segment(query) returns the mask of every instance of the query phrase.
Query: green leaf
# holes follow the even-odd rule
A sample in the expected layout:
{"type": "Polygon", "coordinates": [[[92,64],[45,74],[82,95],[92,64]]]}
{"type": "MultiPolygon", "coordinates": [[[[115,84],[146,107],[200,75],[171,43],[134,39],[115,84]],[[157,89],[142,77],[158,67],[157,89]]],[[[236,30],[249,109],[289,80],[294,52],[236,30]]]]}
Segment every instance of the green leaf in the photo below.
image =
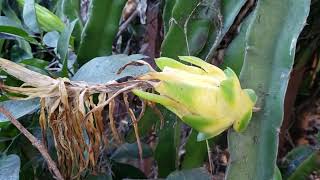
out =
{"type": "Polygon", "coordinates": [[[47,67],[49,63],[50,62],[46,61],[40,59],[34,58],[30,58],[32,59],[26,59],[19,61],[20,64],[31,70],[45,75],[49,75],[47,71],[46,72],[46,67],[47,67]]]}
{"type": "Polygon", "coordinates": [[[4,16],[0,16],[0,38],[3,39],[15,39],[20,38],[25,40],[31,43],[36,44],[40,44],[24,30],[23,30],[21,26],[14,21],[4,16]]]}
{"type": "Polygon", "coordinates": [[[59,37],[60,39],[60,34],[56,31],[51,31],[53,32],[49,32],[44,35],[43,39],[43,43],[49,47],[51,47],[56,48],[58,43],[59,37]]]}
{"type": "Polygon", "coordinates": [[[164,126],[159,130],[158,137],[159,138],[157,146],[155,150],[155,154],[154,156],[156,160],[158,167],[158,176],[163,178],[173,171],[177,169],[178,161],[178,150],[180,143],[180,131],[181,121],[179,121],[177,116],[169,111],[162,107],[161,108],[161,112],[163,115],[165,122],[164,121],[164,126]]]}
{"type": "Polygon", "coordinates": [[[15,155],[16,154],[12,154],[7,156],[6,155],[2,155],[2,156],[0,159],[0,179],[13,180],[19,180],[20,163],[20,159],[19,156],[15,155]]]}
{"type": "Polygon", "coordinates": [[[187,170],[177,171],[170,174],[166,179],[167,180],[179,180],[183,179],[188,180],[188,179],[193,180],[211,180],[212,178],[212,177],[205,168],[197,168],[195,169],[187,170]]]}
{"type": "MultiPolygon", "coordinates": [[[[117,162],[127,162],[125,161],[135,159],[139,159],[139,155],[137,143],[131,143],[133,144],[125,143],[116,149],[116,151],[111,155],[110,159],[111,159],[117,162]]],[[[146,144],[142,143],[143,157],[143,158],[147,158],[152,156],[153,153],[151,147],[146,144]]]]}
{"type": "Polygon", "coordinates": [[[63,10],[63,14],[67,19],[72,20],[79,19],[79,20],[77,23],[83,24],[82,23],[80,12],[81,6],[81,1],[79,0],[61,0],[61,9],[63,10]]]}
{"type": "MultiPolygon", "coordinates": [[[[183,1],[181,0],[177,0],[173,7],[172,2],[166,0],[166,13],[171,11],[167,8],[172,8],[172,12],[170,20],[170,25],[169,29],[163,41],[161,49],[162,56],[170,57],[174,58],[178,55],[195,55],[199,53],[205,45],[209,35],[209,31],[211,26],[216,26],[213,20],[217,19],[220,11],[219,1],[211,0],[204,1],[194,0],[183,1]]],[[[163,14],[166,16],[166,21],[169,19],[168,14],[163,14]]],[[[165,24],[169,24],[167,21],[165,24]]]]}
{"type": "Polygon", "coordinates": [[[281,172],[277,166],[275,166],[275,168],[273,180],[282,180],[282,176],[281,172]]]}
{"type": "Polygon", "coordinates": [[[311,173],[315,171],[319,171],[320,169],[320,151],[318,150],[310,155],[296,170],[288,179],[289,180],[294,180],[307,179],[311,173]]]}
{"type": "Polygon", "coordinates": [[[191,131],[192,131],[188,138],[185,148],[186,154],[185,152],[184,158],[181,165],[182,169],[187,169],[196,168],[202,166],[204,162],[207,158],[207,148],[206,141],[197,141],[197,137],[198,133],[196,130],[192,129],[191,131]]]}
{"type": "Polygon", "coordinates": [[[71,21],[78,19],[73,32],[73,36],[75,37],[75,50],[77,50],[79,46],[81,38],[81,33],[83,29],[83,24],[80,13],[81,0],[62,0],[61,5],[62,6],[61,8],[63,11],[63,15],[68,19],[71,21]]]}
{"type": "Polygon", "coordinates": [[[36,67],[40,69],[45,69],[49,64],[49,62],[44,60],[35,58],[30,58],[32,59],[25,59],[19,62],[20,63],[31,66],[36,67]]]}
{"type": "Polygon", "coordinates": [[[23,29],[22,24],[21,26],[20,21],[16,21],[9,17],[5,16],[0,16],[0,25],[5,26],[10,26],[18,28],[23,29]]]}
{"type": "Polygon", "coordinates": [[[5,16],[18,23],[21,25],[21,21],[15,12],[12,8],[9,2],[8,4],[8,1],[10,0],[6,0],[4,1],[6,2],[2,3],[3,7],[2,11],[5,16]]]}
{"type": "Polygon", "coordinates": [[[26,41],[22,39],[18,39],[17,42],[17,44],[14,44],[10,49],[9,51],[10,57],[8,58],[15,62],[22,61],[20,60],[26,59],[33,58],[32,52],[30,44],[26,41]]]}
{"type": "Polygon", "coordinates": [[[278,136],[283,116],[283,112],[284,100],[290,74],[294,60],[296,42],[299,35],[305,24],[309,11],[310,1],[302,0],[287,0],[277,1],[261,0],[257,2],[256,10],[253,15],[253,21],[250,23],[246,38],[246,51],[244,64],[240,74],[241,87],[253,89],[257,93],[258,99],[256,106],[262,109],[258,112],[254,113],[248,127],[244,132],[240,134],[230,130],[228,135],[230,156],[230,162],[227,173],[227,179],[271,179],[274,174],[274,168],[276,163],[278,148],[278,136]]]}
{"type": "MultiPolygon", "coordinates": [[[[1,42],[4,42],[4,39],[9,39],[16,40],[18,45],[20,49],[18,50],[23,50],[23,52],[21,52],[22,56],[19,55],[18,59],[23,56],[23,58],[32,58],[33,56],[30,44],[28,43],[30,42],[34,44],[39,44],[36,40],[25,31],[21,24],[21,21],[15,16],[14,12],[10,13],[4,13],[9,15],[8,17],[4,16],[0,16],[0,26],[3,30],[2,35],[0,32],[0,38],[2,38],[1,42]]],[[[6,7],[7,11],[10,11],[10,8],[6,7]]],[[[16,59],[11,59],[14,60],[16,59]]]]}
{"type": "MultiPolygon", "coordinates": [[[[29,114],[33,112],[39,108],[39,99],[35,98],[36,99],[24,100],[11,100],[0,102],[0,106],[4,107],[7,110],[17,119],[27,114],[29,114]]],[[[5,116],[0,113],[0,122],[4,122],[9,121],[6,116],[5,116]]]]}
{"type": "Polygon", "coordinates": [[[62,32],[57,44],[57,51],[60,56],[60,60],[63,64],[63,66],[61,74],[62,77],[68,77],[68,54],[70,41],[71,35],[73,31],[75,25],[78,20],[77,19],[73,21],[72,21],[62,32]]]}
{"type": "Polygon", "coordinates": [[[115,178],[113,179],[118,180],[120,180],[129,178],[138,179],[146,179],[146,177],[144,173],[139,169],[135,167],[128,164],[127,164],[112,162],[112,172],[115,178]]]}
{"type": "Polygon", "coordinates": [[[320,155],[319,150],[316,149],[309,146],[302,145],[304,146],[299,146],[293,149],[283,158],[283,162],[281,166],[281,169],[283,170],[284,178],[292,180],[305,179],[314,171],[316,171],[320,169],[320,155]]]}
{"type": "MultiPolygon", "coordinates": [[[[57,31],[61,32],[64,30],[65,26],[63,22],[54,14],[50,11],[44,7],[38,4],[34,3],[34,6],[37,19],[36,17],[36,19],[38,23],[39,28],[41,28],[41,30],[48,32],[53,31],[57,31]]],[[[26,4],[25,0],[15,0],[17,1],[19,6],[24,8],[25,2],[26,4]]]]}
{"type": "Polygon", "coordinates": [[[37,16],[36,15],[35,4],[34,0],[25,0],[24,6],[23,9],[23,18],[24,22],[29,29],[33,32],[35,33],[39,33],[40,31],[39,27],[38,26],[37,16]]]}
{"type": "Polygon", "coordinates": [[[132,76],[136,77],[136,76],[144,74],[149,71],[148,67],[144,66],[129,66],[121,73],[117,75],[118,70],[126,64],[133,61],[142,59],[146,57],[146,56],[138,54],[128,56],[123,54],[118,54],[120,55],[115,55],[102,57],[98,57],[93,59],[81,67],[73,77],[72,80],[83,81],[94,84],[105,83],[112,80],[116,80],[128,76],[132,76]]]}
{"type": "Polygon", "coordinates": [[[80,66],[84,64],[93,58],[101,56],[110,55],[112,52],[112,47],[113,41],[118,30],[119,21],[121,16],[122,10],[124,6],[126,1],[124,0],[110,1],[92,0],[90,4],[90,8],[89,12],[88,19],[83,30],[77,60],[80,66]]]}

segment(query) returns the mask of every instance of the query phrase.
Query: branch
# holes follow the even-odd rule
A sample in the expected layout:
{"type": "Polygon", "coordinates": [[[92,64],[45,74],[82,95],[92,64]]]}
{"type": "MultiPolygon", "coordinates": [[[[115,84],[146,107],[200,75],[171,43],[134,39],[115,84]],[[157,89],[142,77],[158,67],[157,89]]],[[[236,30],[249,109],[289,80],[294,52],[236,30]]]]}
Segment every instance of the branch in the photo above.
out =
{"type": "Polygon", "coordinates": [[[43,144],[30,133],[20,122],[16,120],[12,114],[7,110],[4,107],[0,106],[0,113],[4,114],[11,122],[13,124],[18,128],[20,132],[26,136],[32,144],[32,145],[36,147],[42,155],[43,157],[46,161],[50,170],[52,171],[56,179],[61,180],[63,180],[64,179],[60,172],[55,163],[51,158],[49,154],[43,144]]]}

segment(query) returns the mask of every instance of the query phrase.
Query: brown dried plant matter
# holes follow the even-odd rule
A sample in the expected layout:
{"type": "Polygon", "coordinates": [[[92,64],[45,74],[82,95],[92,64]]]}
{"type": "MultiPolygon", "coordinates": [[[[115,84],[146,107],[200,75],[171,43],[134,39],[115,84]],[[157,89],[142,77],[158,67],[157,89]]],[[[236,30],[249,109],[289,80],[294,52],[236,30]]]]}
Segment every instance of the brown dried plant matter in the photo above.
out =
{"type": "MultiPolygon", "coordinates": [[[[1,89],[6,92],[22,95],[25,97],[11,97],[17,99],[29,99],[39,97],[41,106],[39,121],[43,134],[43,143],[45,143],[48,128],[52,131],[55,146],[57,153],[59,168],[65,179],[75,178],[79,177],[80,173],[88,168],[93,171],[95,171],[100,153],[108,147],[108,138],[105,134],[107,128],[104,122],[102,113],[105,106],[109,105],[109,115],[111,135],[116,142],[120,142],[120,137],[115,126],[115,120],[112,113],[114,108],[113,99],[117,96],[124,93],[126,95],[131,89],[136,88],[145,89],[151,87],[150,82],[135,79],[121,83],[114,81],[109,82],[105,84],[91,85],[85,82],[75,81],[71,81],[66,78],[61,78],[55,79],[32,71],[10,61],[0,58],[0,68],[9,74],[24,82],[23,86],[17,87],[2,85],[1,89]],[[98,103],[94,103],[93,95],[98,95],[98,103]],[[88,136],[88,140],[84,139],[88,136]]],[[[127,109],[137,131],[137,120],[129,107],[128,102],[126,102],[127,109]]],[[[140,139],[136,139],[139,145],[140,139]]],[[[135,137],[139,138],[138,133],[135,137]]],[[[141,145],[139,151],[141,154],[141,145]]]]}

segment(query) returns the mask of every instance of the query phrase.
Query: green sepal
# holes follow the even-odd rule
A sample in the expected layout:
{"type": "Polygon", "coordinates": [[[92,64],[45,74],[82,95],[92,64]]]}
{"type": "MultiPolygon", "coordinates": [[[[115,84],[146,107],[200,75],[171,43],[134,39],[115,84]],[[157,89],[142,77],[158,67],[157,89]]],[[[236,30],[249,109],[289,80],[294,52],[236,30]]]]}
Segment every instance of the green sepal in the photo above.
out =
{"type": "Polygon", "coordinates": [[[244,131],[247,127],[252,117],[252,110],[249,110],[242,118],[234,121],[233,126],[233,127],[235,131],[240,133],[244,131]]]}
{"type": "Polygon", "coordinates": [[[216,75],[216,76],[220,77],[220,78],[225,76],[222,70],[215,66],[206,62],[201,59],[197,57],[191,56],[178,56],[180,60],[190,63],[197,66],[201,68],[208,73],[212,75],[216,75]]]}
{"type": "Polygon", "coordinates": [[[224,72],[228,79],[229,78],[236,78],[237,79],[238,78],[236,74],[231,68],[227,67],[224,71],[224,72]]]}
{"type": "Polygon", "coordinates": [[[199,132],[197,136],[197,140],[198,142],[201,141],[207,140],[213,137],[214,137],[214,136],[207,134],[199,132]]]}
{"type": "Polygon", "coordinates": [[[193,66],[189,66],[182,63],[178,61],[171,58],[165,57],[159,57],[161,58],[157,58],[155,61],[158,68],[163,71],[165,67],[168,67],[177,69],[186,71],[192,73],[200,74],[204,74],[206,72],[201,69],[193,66]]]}
{"type": "Polygon", "coordinates": [[[228,80],[223,80],[220,85],[221,91],[222,94],[225,100],[230,104],[235,104],[236,97],[237,95],[235,89],[235,84],[233,80],[234,79],[226,79],[228,80]]]}
{"type": "Polygon", "coordinates": [[[243,89],[243,90],[250,98],[254,105],[256,103],[258,98],[255,92],[251,89],[243,89]]]}
{"type": "Polygon", "coordinates": [[[183,105],[180,104],[167,97],[151,93],[136,89],[132,90],[132,92],[137,96],[143,99],[157,103],[158,103],[164,106],[171,111],[180,117],[184,114],[186,113],[186,111],[183,105]]]}
{"type": "Polygon", "coordinates": [[[201,59],[197,57],[191,56],[178,56],[179,59],[185,62],[187,62],[200,67],[205,70],[209,67],[205,67],[209,65],[209,64],[205,62],[201,59]]]}
{"type": "Polygon", "coordinates": [[[189,114],[191,115],[186,115],[182,117],[182,119],[184,122],[198,131],[202,132],[202,129],[205,127],[210,126],[213,122],[213,120],[210,120],[198,115],[189,114]]]}
{"type": "Polygon", "coordinates": [[[156,58],[155,61],[156,64],[159,69],[162,70],[165,68],[163,67],[170,67],[174,68],[181,69],[181,68],[184,64],[181,63],[171,58],[165,57],[159,57],[161,58],[156,58]]]}
{"type": "Polygon", "coordinates": [[[211,127],[209,126],[214,127],[213,123],[214,124],[219,125],[214,119],[208,119],[201,116],[197,115],[190,114],[182,117],[182,121],[183,121],[191,127],[200,132],[197,137],[197,141],[201,141],[209,139],[220,134],[225,130],[227,129],[229,125],[226,123],[225,127],[222,127],[209,133],[205,133],[202,131],[206,128],[211,127]]]}
{"type": "Polygon", "coordinates": [[[159,95],[151,93],[136,89],[135,89],[131,91],[133,92],[133,93],[138,96],[146,100],[154,102],[161,104],[165,106],[171,106],[176,103],[172,100],[164,96],[159,95]]]}

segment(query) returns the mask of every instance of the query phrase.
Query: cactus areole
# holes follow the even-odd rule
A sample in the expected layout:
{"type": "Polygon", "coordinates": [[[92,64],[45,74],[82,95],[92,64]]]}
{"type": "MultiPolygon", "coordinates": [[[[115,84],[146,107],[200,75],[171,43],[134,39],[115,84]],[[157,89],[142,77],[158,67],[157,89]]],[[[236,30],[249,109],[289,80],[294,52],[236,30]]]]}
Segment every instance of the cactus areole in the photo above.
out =
{"type": "Polygon", "coordinates": [[[255,92],[250,89],[242,89],[237,75],[229,68],[222,70],[215,66],[207,63],[199,58],[190,56],[180,56],[179,59],[184,62],[195,65],[187,65],[173,59],[164,57],[156,59],[156,64],[162,71],[160,72],[152,71],[138,78],[142,80],[158,80],[153,83],[154,89],[160,94],[154,94],[138,89],[134,89],[133,93],[141,98],[158,103],[162,105],[174,113],[184,122],[199,132],[197,139],[200,141],[208,139],[218,135],[233,125],[234,131],[241,132],[245,130],[252,116],[252,111],[257,99],[255,92]]]}

